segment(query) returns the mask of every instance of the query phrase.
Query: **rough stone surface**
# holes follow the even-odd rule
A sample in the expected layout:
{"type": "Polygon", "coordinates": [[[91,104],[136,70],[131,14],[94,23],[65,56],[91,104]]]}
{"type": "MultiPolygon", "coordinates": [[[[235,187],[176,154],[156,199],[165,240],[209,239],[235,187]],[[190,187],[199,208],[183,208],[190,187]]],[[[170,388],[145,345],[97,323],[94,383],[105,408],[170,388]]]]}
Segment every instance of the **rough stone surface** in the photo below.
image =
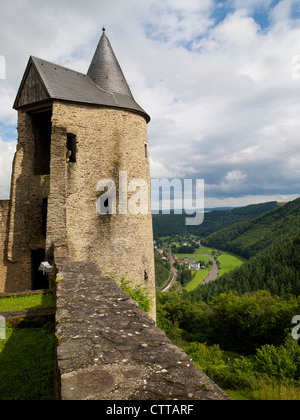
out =
{"type": "Polygon", "coordinates": [[[33,116],[19,111],[18,116],[18,144],[13,163],[11,182],[11,190],[9,206],[6,218],[6,230],[5,245],[0,262],[0,292],[20,291],[30,289],[32,284],[32,267],[31,250],[45,249],[45,238],[41,231],[42,221],[42,200],[49,195],[49,175],[37,175],[33,169],[36,153],[36,144],[42,135],[42,132],[37,135],[33,116]]]}
{"type": "MultiPolygon", "coordinates": [[[[0,252],[3,257],[0,261],[0,292],[27,290],[32,287],[32,251],[45,250],[47,260],[52,264],[54,255],[54,248],[59,244],[64,245],[68,258],[75,261],[92,261],[100,265],[103,273],[114,273],[119,279],[124,276],[133,283],[146,285],[155,295],[155,279],[150,189],[150,173],[148,150],[147,126],[145,118],[141,115],[128,111],[95,106],[54,101],[50,112],[34,114],[18,111],[18,143],[13,165],[11,184],[11,201],[0,205],[0,252]],[[100,215],[96,206],[100,196],[104,191],[96,190],[100,180],[112,180],[116,188],[116,214],[100,215]],[[143,180],[147,188],[146,213],[132,214],[129,208],[130,203],[138,203],[139,188],[130,184],[136,180],[143,180]],[[68,162],[67,155],[68,136],[76,139],[76,161],[68,162]],[[47,199],[46,231],[43,233],[43,203],[47,199]],[[127,177],[124,188],[120,188],[120,172],[127,177]],[[120,204],[124,203],[125,207],[120,210],[120,204]]],[[[155,316],[155,305],[152,314],[155,316]]]]}
{"type": "Polygon", "coordinates": [[[58,340],[57,353],[58,399],[67,400],[225,400],[230,398],[210,380],[205,374],[195,367],[184,352],[169,341],[164,332],[157,328],[150,316],[142,311],[132,299],[122,291],[110,276],[101,274],[97,265],[89,262],[64,262],[58,265],[59,270],[57,288],[56,334],[58,340]]]}
{"type": "Polygon", "coordinates": [[[5,288],[6,279],[7,273],[7,265],[5,261],[6,235],[7,231],[8,216],[9,212],[10,201],[8,200],[0,200],[0,293],[4,292],[5,288]]]}
{"type": "Polygon", "coordinates": [[[70,259],[74,261],[90,261],[98,263],[103,273],[114,273],[119,279],[123,276],[135,283],[144,285],[155,291],[155,280],[150,189],[150,177],[149,156],[145,157],[145,145],[148,141],[146,120],[141,116],[130,112],[84,105],[55,102],[53,106],[52,121],[50,191],[48,205],[47,232],[46,247],[47,251],[58,241],[64,241],[67,245],[70,259]],[[114,181],[116,188],[116,214],[99,215],[96,208],[97,201],[101,193],[97,188],[98,181],[109,180],[114,181]],[[137,180],[143,180],[148,188],[147,214],[132,214],[127,208],[136,191],[130,191],[130,182],[137,180]],[[66,163],[66,150],[67,132],[76,135],[76,163],[66,163]],[[119,179],[121,173],[126,174],[127,180],[126,186],[127,192],[125,200],[125,214],[120,214],[120,193],[122,197],[119,179]]]}

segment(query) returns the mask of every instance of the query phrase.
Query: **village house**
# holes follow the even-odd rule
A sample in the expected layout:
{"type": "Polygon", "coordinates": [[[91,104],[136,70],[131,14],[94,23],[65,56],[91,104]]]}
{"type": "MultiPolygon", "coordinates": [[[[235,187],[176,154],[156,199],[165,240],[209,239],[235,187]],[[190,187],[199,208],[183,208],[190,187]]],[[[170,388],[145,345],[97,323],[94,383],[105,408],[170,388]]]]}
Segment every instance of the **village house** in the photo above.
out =
{"type": "Polygon", "coordinates": [[[202,265],[198,262],[199,263],[191,263],[189,267],[191,270],[195,270],[196,271],[200,270],[201,266],[202,265]]]}

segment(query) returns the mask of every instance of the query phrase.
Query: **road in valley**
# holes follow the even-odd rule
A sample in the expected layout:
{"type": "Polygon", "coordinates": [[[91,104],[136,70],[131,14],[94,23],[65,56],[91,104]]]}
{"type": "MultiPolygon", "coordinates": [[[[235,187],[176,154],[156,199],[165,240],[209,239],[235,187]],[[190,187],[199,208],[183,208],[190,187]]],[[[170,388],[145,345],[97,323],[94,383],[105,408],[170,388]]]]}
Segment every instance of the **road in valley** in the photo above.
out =
{"type": "Polygon", "coordinates": [[[162,292],[166,292],[167,291],[172,287],[173,283],[176,283],[178,278],[178,272],[176,268],[172,265],[175,263],[171,250],[171,246],[169,249],[169,252],[168,252],[165,247],[165,251],[166,253],[171,266],[171,270],[169,279],[167,283],[161,290],[162,292]]]}
{"type": "Polygon", "coordinates": [[[204,280],[201,284],[203,285],[216,280],[218,275],[219,271],[215,258],[212,256],[210,259],[213,265],[212,266],[210,269],[208,274],[204,280]]]}
{"type": "MultiPolygon", "coordinates": [[[[171,270],[169,279],[167,283],[161,290],[162,292],[166,292],[172,287],[173,283],[176,283],[178,279],[178,272],[176,268],[173,265],[175,261],[172,255],[171,248],[170,246],[169,253],[166,248],[165,246],[165,251],[166,253],[171,266],[171,270]]],[[[212,265],[206,277],[201,284],[203,285],[211,282],[216,281],[219,271],[219,269],[214,256],[213,256],[209,259],[212,263],[212,265]]]]}

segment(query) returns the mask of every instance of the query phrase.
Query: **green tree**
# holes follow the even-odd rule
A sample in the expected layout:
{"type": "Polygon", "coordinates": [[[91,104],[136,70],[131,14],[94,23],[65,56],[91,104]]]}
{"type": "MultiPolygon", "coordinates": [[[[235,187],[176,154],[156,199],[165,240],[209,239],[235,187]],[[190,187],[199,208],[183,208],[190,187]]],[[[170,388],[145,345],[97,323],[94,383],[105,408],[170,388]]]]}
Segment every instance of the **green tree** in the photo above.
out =
{"type": "Polygon", "coordinates": [[[257,350],[257,352],[254,358],[255,362],[254,366],[256,370],[269,376],[269,377],[281,380],[292,379],[299,379],[300,365],[300,348],[297,342],[290,337],[288,337],[283,345],[277,347],[267,344],[257,350]]]}

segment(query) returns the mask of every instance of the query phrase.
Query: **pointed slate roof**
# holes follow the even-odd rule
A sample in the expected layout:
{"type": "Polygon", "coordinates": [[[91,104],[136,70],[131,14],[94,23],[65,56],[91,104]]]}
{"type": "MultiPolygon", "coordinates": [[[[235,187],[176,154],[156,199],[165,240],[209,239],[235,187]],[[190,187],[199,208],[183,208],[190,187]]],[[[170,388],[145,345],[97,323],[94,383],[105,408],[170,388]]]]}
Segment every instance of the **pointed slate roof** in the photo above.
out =
{"type": "Polygon", "coordinates": [[[110,92],[123,94],[133,97],[120,66],[109,41],[106,35],[105,28],[103,28],[103,32],[87,74],[95,84],[104,90],[110,92]]]}
{"type": "Polygon", "coordinates": [[[24,74],[13,108],[18,109],[24,108],[29,106],[42,104],[54,100],[59,100],[99,105],[133,111],[145,116],[147,122],[150,122],[150,117],[135,101],[129,88],[119,64],[115,56],[104,31],[103,33],[87,75],[55,64],[39,58],[31,56],[24,74]]]}

